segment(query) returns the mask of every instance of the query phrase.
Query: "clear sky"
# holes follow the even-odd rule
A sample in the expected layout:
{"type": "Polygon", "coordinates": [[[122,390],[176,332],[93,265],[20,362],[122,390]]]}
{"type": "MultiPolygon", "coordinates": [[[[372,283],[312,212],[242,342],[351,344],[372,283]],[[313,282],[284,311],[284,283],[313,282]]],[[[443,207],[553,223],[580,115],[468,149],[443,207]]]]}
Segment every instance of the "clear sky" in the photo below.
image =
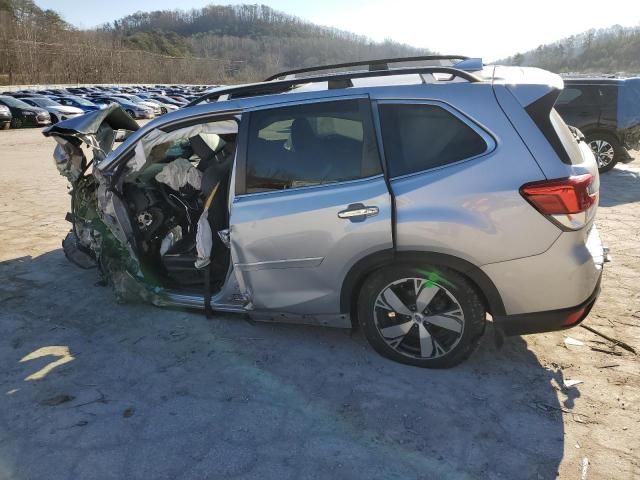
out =
{"type": "Polygon", "coordinates": [[[533,1],[469,0],[271,0],[256,1],[166,0],[35,0],[39,7],[55,9],[69,22],[79,27],[90,27],[114,20],[140,10],[185,9],[201,7],[213,3],[225,4],[240,3],[264,3],[276,9],[316,23],[354,32],[378,41],[388,38],[418,47],[429,48],[444,54],[459,54],[482,57],[489,61],[501,58],[593,28],[607,27],[616,24],[627,26],[640,26],[640,0],[537,0],[533,1]]]}

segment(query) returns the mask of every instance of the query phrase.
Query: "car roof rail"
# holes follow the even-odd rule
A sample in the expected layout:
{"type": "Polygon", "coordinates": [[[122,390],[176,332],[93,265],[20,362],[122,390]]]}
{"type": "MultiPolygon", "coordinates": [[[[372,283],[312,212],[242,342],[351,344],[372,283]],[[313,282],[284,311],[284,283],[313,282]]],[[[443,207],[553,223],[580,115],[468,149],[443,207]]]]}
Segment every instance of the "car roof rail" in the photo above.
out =
{"type": "MultiPolygon", "coordinates": [[[[448,81],[458,78],[465,80],[470,83],[482,82],[481,78],[469,72],[451,67],[434,66],[432,67],[412,67],[373,71],[361,71],[322,75],[282,80],[276,80],[238,86],[224,87],[208,92],[192,101],[186,106],[193,106],[208,100],[227,100],[233,98],[243,98],[255,96],[283,93],[297,86],[313,83],[328,82],[328,89],[348,88],[354,86],[351,80],[356,79],[416,74],[421,76],[438,74],[449,75],[448,81]]],[[[426,83],[423,76],[422,81],[426,83]]]]}
{"type": "Polygon", "coordinates": [[[271,81],[279,79],[284,79],[298,74],[345,68],[364,66],[370,71],[374,71],[389,70],[389,65],[400,63],[422,61],[429,61],[456,60],[463,61],[469,58],[465,56],[455,55],[423,55],[425,56],[402,57],[370,60],[315,66],[296,69],[280,72],[269,77],[263,81],[271,81]]]}

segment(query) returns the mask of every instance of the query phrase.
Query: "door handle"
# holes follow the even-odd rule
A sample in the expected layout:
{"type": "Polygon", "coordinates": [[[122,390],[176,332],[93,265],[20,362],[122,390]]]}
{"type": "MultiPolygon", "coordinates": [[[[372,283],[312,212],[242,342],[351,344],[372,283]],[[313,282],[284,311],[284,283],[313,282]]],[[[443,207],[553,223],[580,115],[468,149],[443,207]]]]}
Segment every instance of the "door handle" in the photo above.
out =
{"type": "Polygon", "coordinates": [[[354,221],[362,221],[368,217],[375,216],[379,214],[379,208],[375,206],[366,206],[360,203],[348,205],[347,209],[338,212],[338,217],[342,219],[348,219],[354,221]]]}

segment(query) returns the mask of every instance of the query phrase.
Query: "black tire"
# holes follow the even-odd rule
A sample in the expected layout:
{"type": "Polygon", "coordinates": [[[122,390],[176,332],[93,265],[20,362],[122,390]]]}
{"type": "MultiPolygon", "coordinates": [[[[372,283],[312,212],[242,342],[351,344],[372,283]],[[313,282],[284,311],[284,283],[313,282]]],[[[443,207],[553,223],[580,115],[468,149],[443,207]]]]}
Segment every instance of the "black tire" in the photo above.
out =
{"type": "Polygon", "coordinates": [[[13,118],[11,121],[11,128],[18,129],[16,128],[21,128],[23,125],[23,121],[19,118],[13,118]]]}
{"type": "Polygon", "coordinates": [[[58,117],[54,114],[52,114],[50,115],[51,123],[54,124],[55,124],[59,122],[59,121],[58,117]]]}
{"type": "Polygon", "coordinates": [[[600,173],[604,173],[609,171],[621,160],[625,157],[624,147],[620,143],[613,135],[603,132],[598,132],[587,135],[586,141],[596,156],[596,160],[598,163],[598,168],[600,173]],[[604,157],[599,159],[600,154],[599,154],[598,149],[605,153],[609,150],[608,146],[610,146],[613,151],[613,159],[607,162],[604,157]]]}
{"type": "Polygon", "coordinates": [[[135,119],[134,111],[126,109],[128,110],[125,110],[127,114],[128,114],[132,117],[131,118],[135,119]]]}
{"type": "Polygon", "coordinates": [[[3,130],[8,130],[10,127],[10,122],[7,122],[3,124],[0,128],[3,130]]]}
{"type": "MultiPolygon", "coordinates": [[[[486,320],[486,309],[474,285],[465,277],[453,270],[442,267],[422,265],[418,268],[410,265],[400,265],[383,268],[371,274],[365,281],[358,298],[358,316],[360,324],[371,346],[381,355],[398,362],[425,368],[449,368],[459,364],[468,358],[475,349],[481,336],[484,332],[486,320]],[[424,316],[421,321],[376,305],[380,295],[387,303],[388,290],[391,285],[398,295],[409,295],[410,280],[402,279],[419,279],[424,281],[422,288],[437,286],[439,291],[426,303],[429,314],[442,318],[439,314],[452,308],[451,299],[453,297],[455,304],[454,310],[462,310],[463,318],[455,320],[461,327],[461,332],[455,332],[428,322],[429,315],[424,316]],[[395,347],[389,344],[389,339],[385,339],[379,327],[388,332],[388,327],[408,326],[409,322],[413,324],[395,347]],[[429,358],[423,356],[421,334],[423,330],[428,332],[427,338],[434,350],[429,358]],[[411,349],[420,351],[412,354],[411,349]],[[417,339],[419,346],[414,346],[417,339]],[[437,303],[443,306],[439,309],[437,303]]],[[[413,308],[417,309],[418,300],[414,299],[413,308]]],[[[404,297],[408,299],[405,306],[410,306],[410,297],[404,297]]]]}

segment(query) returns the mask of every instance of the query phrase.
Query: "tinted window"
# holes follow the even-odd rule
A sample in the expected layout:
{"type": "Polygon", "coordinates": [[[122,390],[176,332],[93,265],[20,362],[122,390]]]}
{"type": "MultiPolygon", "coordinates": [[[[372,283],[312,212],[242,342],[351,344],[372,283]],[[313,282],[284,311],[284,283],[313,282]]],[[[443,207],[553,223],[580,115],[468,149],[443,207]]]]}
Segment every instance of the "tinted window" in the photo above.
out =
{"type": "Polygon", "coordinates": [[[561,93],[556,102],[557,105],[562,105],[569,104],[575,101],[582,95],[582,91],[577,88],[565,88],[561,93]]]}
{"type": "Polygon", "coordinates": [[[487,145],[480,135],[450,112],[438,106],[419,104],[399,104],[395,105],[381,105],[380,110],[382,132],[385,152],[391,176],[393,177],[417,172],[448,164],[478,155],[486,151],[487,145]]]}
{"type": "Polygon", "coordinates": [[[616,108],[617,104],[618,94],[618,87],[614,85],[610,86],[600,86],[599,91],[601,105],[604,107],[616,108]]]}
{"type": "Polygon", "coordinates": [[[595,105],[598,101],[599,92],[597,86],[566,86],[555,103],[560,106],[564,105],[573,106],[595,105]]]}
{"type": "Polygon", "coordinates": [[[252,112],[250,122],[247,155],[246,193],[284,189],[358,179],[382,173],[373,130],[369,102],[364,100],[344,101],[309,104],[252,112]]]}

